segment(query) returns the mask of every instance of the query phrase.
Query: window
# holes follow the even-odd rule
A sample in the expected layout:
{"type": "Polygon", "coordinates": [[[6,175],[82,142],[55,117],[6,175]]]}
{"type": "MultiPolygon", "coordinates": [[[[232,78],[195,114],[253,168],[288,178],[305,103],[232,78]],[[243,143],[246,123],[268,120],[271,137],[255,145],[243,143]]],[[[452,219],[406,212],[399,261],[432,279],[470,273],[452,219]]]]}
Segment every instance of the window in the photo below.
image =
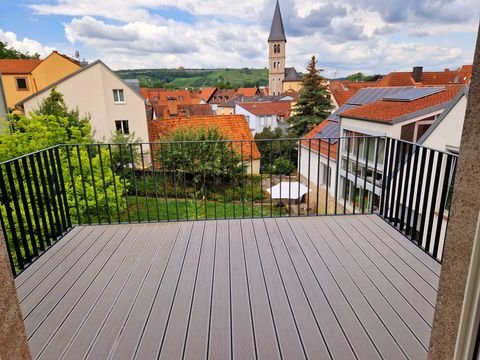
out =
{"type": "Polygon", "coordinates": [[[15,78],[16,82],[17,90],[28,90],[27,78],[21,77],[23,78],[15,78]]]}
{"type": "Polygon", "coordinates": [[[125,101],[124,97],[124,93],[123,89],[115,89],[113,90],[113,94],[114,102],[117,103],[124,103],[125,101]]]}
{"type": "Polygon", "coordinates": [[[129,134],[129,127],[128,120],[117,120],[115,121],[116,129],[117,131],[122,133],[123,134],[129,134]]]}

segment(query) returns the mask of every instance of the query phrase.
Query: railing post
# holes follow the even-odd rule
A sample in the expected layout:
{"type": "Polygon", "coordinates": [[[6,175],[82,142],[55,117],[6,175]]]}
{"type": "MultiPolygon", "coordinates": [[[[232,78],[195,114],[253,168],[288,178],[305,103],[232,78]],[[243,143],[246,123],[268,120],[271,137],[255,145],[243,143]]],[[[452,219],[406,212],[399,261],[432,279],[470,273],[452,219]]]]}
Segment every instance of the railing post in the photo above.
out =
{"type": "Polygon", "coordinates": [[[5,239],[2,229],[0,229],[0,282],[1,286],[0,295],[0,359],[31,359],[30,352],[17,294],[8,256],[5,239]]]}

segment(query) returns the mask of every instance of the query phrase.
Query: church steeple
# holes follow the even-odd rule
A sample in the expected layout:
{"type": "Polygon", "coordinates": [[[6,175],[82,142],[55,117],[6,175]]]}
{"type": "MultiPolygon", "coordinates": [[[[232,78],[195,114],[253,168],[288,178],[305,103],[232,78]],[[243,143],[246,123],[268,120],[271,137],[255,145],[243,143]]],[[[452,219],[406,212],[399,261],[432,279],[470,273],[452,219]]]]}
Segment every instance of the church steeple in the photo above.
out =
{"type": "Polygon", "coordinates": [[[274,15],[271,26],[270,34],[268,40],[268,42],[277,41],[285,41],[286,43],[286,38],[280,8],[278,0],[277,0],[274,15]]]}
{"type": "Polygon", "coordinates": [[[283,91],[283,81],[285,77],[285,62],[286,38],[281,13],[278,0],[277,0],[268,41],[269,47],[269,95],[280,95],[283,91]]]}

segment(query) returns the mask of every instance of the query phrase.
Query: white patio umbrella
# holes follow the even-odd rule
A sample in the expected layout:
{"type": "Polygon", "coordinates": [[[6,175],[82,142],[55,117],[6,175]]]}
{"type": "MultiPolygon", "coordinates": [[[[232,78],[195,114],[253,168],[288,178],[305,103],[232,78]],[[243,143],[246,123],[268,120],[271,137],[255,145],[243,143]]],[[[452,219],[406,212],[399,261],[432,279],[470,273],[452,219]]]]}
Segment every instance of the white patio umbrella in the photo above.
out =
{"type": "Polygon", "coordinates": [[[304,185],[298,182],[282,182],[266,190],[271,194],[272,199],[288,199],[297,200],[301,198],[305,193],[309,192],[308,188],[304,185]]]}

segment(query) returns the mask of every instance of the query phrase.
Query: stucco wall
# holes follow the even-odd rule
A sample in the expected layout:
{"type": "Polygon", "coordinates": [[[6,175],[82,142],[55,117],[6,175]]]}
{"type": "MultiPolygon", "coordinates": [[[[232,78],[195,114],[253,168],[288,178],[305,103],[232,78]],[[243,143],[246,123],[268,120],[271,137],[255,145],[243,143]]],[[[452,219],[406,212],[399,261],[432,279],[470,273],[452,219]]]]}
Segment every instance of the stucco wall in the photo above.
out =
{"type": "MultiPolygon", "coordinates": [[[[99,141],[109,140],[116,129],[115,120],[128,120],[130,133],[134,132],[136,137],[148,142],[148,132],[144,100],[139,96],[105,66],[101,63],[97,63],[60,83],[56,87],[58,91],[64,95],[64,100],[70,109],[78,109],[81,116],[89,115],[95,133],[94,138],[99,141]],[[114,103],[113,94],[113,89],[124,89],[125,102],[121,104],[114,103]]],[[[50,91],[46,90],[24,103],[25,112],[27,113],[38,108],[44,98],[48,96],[50,91]]]]}
{"type": "Polygon", "coordinates": [[[34,84],[32,78],[31,74],[2,74],[2,80],[5,96],[6,101],[8,108],[13,108],[16,103],[27,97],[31,95],[35,92],[34,84]],[[16,77],[26,78],[27,82],[28,90],[17,90],[16,81],[16,77]]]}
{"type": "Polygon", "coordinates": [[[41,62],[32,72],[33,79],[36,90],[36,92],[48,86],[54,82],[59,80],[72,73],[80,69],[80,66],[62,56],[55,52],[54,52],[41,62]]]}

